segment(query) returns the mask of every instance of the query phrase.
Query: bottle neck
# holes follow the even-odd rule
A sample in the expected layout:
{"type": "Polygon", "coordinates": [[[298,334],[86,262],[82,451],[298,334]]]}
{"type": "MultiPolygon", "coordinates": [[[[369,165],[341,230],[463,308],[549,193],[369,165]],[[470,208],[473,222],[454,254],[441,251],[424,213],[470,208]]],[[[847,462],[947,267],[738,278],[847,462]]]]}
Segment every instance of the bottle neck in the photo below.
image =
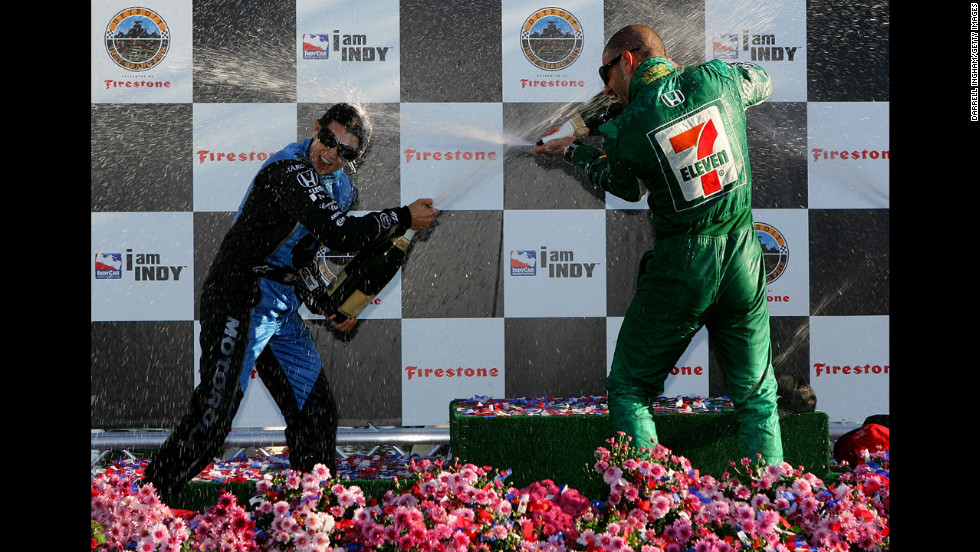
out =
{"type": "Polygon", "coordinates": [[[402,235],[397,237],[392,240],[396,247],[403,251],[407,251],[409,245],[417,230],[409,229],[402,235]]]}

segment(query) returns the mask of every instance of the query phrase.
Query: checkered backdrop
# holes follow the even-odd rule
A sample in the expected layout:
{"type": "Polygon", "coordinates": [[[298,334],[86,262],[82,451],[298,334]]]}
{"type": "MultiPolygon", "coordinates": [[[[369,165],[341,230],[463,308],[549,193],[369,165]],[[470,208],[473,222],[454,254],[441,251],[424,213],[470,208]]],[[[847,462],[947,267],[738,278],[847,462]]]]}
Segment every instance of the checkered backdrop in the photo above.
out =
{"type": "MultiPolygon", "coordinates": [[[[756,225],[767,255],[775,369],[815,388],[819,408],[834,421],[855,422],[889,410],[889,146],[888,4],[839,0],[567,0],[537,4],[523,0],[470,0],[466,2],[297,0],[295,5],[254,0],[183,0],[134,4],[117,0],[93,0],[91,47],[91,252],[91,383],[93,428],[168,427],[180,417],[197,379],[198,292],[211,259],[252,177],[265,158],[288,143],[311,136],[314,122],[333,102],[361,102],[376,127],[368,154],[352,175],[360,189],[359,212],[406,204],[418,197],[433,197],[442,211],[433,227],[418,238],[403,271],[364,313],[354,333],[338,337],[320,317],[307,317],[339,404],[342,426],[448,424],[448,403],[455,398],[601,395],[620,323],[631,297],[639,257],[655,243],[644,202],[628,203],[601,193],[563,162],[536,158],[528,145],[601,88],[596,72],[606,38],[627,23],[645,23],[660,31],[671,57],[683,65],[714,58],[757,61],[774,77],[773,97],[748,111],[756,225]],[[558,60],[543,46],[548,26],[562,31],[566,54],[558,60]]],[[[726,390],[707,335],[698,334],[668,381],[667,395],[721,396],[726,390]]],[[[235,427],[282,427],[282,417],[254,373],[235,427]]]]}

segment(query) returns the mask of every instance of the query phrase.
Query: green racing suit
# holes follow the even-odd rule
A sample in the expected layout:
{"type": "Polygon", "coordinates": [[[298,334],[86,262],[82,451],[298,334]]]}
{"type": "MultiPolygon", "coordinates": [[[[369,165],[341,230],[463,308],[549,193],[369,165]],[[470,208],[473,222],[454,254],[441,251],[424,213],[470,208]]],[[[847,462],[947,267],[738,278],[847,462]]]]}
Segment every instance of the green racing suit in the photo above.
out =
{"type": "Polygon", "coordinates": [[[658,443],[652,404],[663,392],[666,378],[697,332],[705,326],[724,373],[726,388],[739,424],[739,455],[754,460],[759,452],[769,465],[783,461],[770,338],[769,319],[761,245],[754,230],[751,206],[751,178],[747,143],[745,109],[768,98],[772,92],[771,80],[763,68],[750,63],[730,64],[717,59],[679,70],[665,57],[655,57],[641,62],[629,84],[629,104],[620,115],[600,126],[602,149],[584,143],[572,149],[570,160],[592,182],[613,195],[634,202],[646,193],[655,235],[655,246],[644,254],[639,265],[635,294],[624,317],[606,384],[612,428],[632,436],[634,446],[650,447],[658,443]]]}

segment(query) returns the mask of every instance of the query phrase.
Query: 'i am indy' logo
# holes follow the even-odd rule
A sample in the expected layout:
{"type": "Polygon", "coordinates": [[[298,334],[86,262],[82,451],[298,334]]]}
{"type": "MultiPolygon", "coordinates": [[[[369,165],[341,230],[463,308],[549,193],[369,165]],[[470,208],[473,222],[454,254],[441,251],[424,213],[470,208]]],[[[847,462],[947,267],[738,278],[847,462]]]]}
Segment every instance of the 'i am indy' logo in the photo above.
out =
{"type": "Polygon", "coordinates": [[[648,134],[648,138],[655,149],[662,150],[674,178],[669,187],[675,211],[683,211],[689,209],[730,190],[729,185],[738,181],[739,175],[734,152],[728,137],[722,114],[717,103],[648,134]]]}
{"type": "Polygon", "coordinates": [[[529,62],[541,69],[551,71],[563,70],[576,61],[582,52],[584,37],[582,26],[575,16],[566,10],[559,8],[550,7],[537,10],[528,17],[522,26],[520,36],[522,51],[529,62]]]}
{"type": "Polygon", "coordinates": [[[163,18],[156,12],[147,8],[133,7],[118,12],[110,21],[105,32],[105,47],[110,58],[119,66],[130,71],[140,72],[149,70],[161,63],[169,51],[170,39],[170,30],[163,18]]]}
{"type": "Polygon", "coordinates": [[[778,46],[775,34],[752,34],[747,30],[743,30],[741,34],[737,33],[725,33],[712,35],[712,49],[714,59],[751,61],[755,62],[766,61],[782,61],[793,62],[799,46],[778,46]]]}
{"type": "Polygon", "coordinates": [[[303,59],[329,59],[332,50],[335,61],[356,62],[385,62],[391,46],[370,46],[367,35],[359,34],[343,34],[336,28],[329,34],[303,34],[303,59]]]}
{"type": "Polygon", "coordinates": [[[566,250],[548,250],[546,246],[541,246],[540,251],[530,250],[510,250],[510,276],[537,276],[539,267],[542,274],[546,274],[550,278],[592,278],[596,267],[599,263],[576,262],[574,251],[566,250]]]}
{"type": "Polygon", "coordinates": [[[134,253],[132,249],[127,249],[125,254],[100,252],[95,254],[94,263],[94,276],[96,280],[117,279],[122,279],[124,272],[131,274],[135,281],[179,281],[183,270],[187,265],[169,265],[162,262],[161,257],[158,253],[134,253]]]}

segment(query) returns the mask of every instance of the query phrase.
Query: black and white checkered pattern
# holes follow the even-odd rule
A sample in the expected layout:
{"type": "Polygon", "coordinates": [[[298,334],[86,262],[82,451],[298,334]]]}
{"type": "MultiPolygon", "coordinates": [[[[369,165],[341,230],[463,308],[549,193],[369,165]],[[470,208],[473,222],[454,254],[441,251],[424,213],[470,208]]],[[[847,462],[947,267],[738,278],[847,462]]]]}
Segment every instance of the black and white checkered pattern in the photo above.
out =
{"type": "MultiPolygon", "coordinates": [[[[686,65],[724,54],[733,61],[757,60],[774,76],[774,98],[748,111],[756,221],[777,230],[770,295],[774,366],[812,385],[832,421],[861,421],[868,415],[888,412],[889,236],[888,160],[888,4],[833,0],[769,0],[737,6],[718,0],[647,1],[615,0],[533,4],[512,0],[339,2],[297,0],[296,5],[252,0],[195,0],[140,4],[166,20],[170,50],[159,66],[144,72],[127,71],[107,61],[104,39],[111,17],[133,6],[116,0],[92,0],[92,254],[120,268],[92,276],[92,427],[168,427],[181,415],[196,378],[198,294],[206,269],[261,158],[294,140],[312,136],[312,124],[326,108],[367,78],[378,84],[365,106],[376,124],[371,147],[353,177],[360,187],[360,212],[401,205],[417,197],[447,196],[435,225],[417,240],[403,273],[347,338],[338,338],[319,318],[309,320],[339,405],[343,425],[435,425],[448,423],[448,400],[474,396],[600,396],[619,323],[630,300],[639,256],[654,243],[645,203],[630,204],[604,196],[561,160],[541,160],[520,140],[534,140],[600,87],[596,73],[605,39],[627,23],[646,23],[661,32],[671,58],[686,65]],[[583,53],[562,74],[535,69],[519,51],[521,24],[538,9],[562,7],[582,21],[583,53]],[[316,33],[373,48],[372,60],[340,62],[336,50],[311,73],[301,54],[302,35],[316,33]],[[529,79],[583,79],[588,86],[566,92],[520,88],[520,74],[529,79]],[[512,259],[536,252],[533,278],[511,271],[512,259]],[[456,161],[415,159],[408,151],[463,152],[456,161]],[[477,166],[461,158],[464,152],[493,153],[496,161],[477,166]],[[167,89],[131,86],[136,82],[169,82],[167,89]],[[567,273],[547,273],[552,255],[567,273]],[[485,135],[473,138],[465,130],[481,128],[485,135]]],[[[667,394],[722,395],[725,383],[705,338],[697,338],[680,364],[667,394]]],[[[260,385],[251,385],[236,426],[281,426],[260,385]]]]}

